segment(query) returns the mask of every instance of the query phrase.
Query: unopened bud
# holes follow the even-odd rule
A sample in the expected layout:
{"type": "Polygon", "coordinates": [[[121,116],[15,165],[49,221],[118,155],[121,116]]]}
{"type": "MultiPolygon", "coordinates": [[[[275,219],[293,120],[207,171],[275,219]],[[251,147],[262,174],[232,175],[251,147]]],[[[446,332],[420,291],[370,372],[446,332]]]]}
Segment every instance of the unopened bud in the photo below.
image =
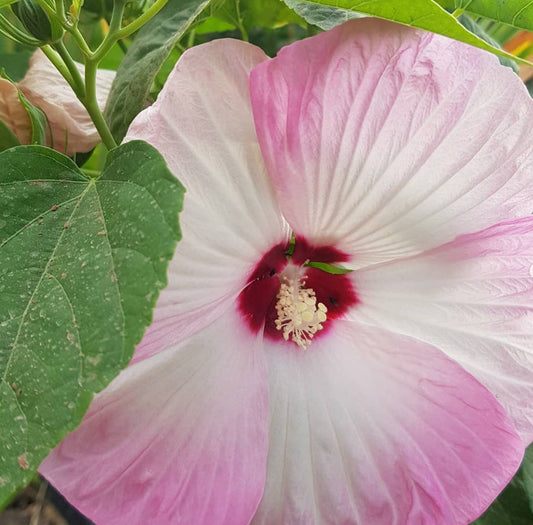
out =
{"type": "Polygon", "coordinates": [[[33,0],[21,0],[11,6],[15,14],[30,34],[39,40],[44,43],[50,43],[55,42],[63,36],[64,30],[59,22],[54,19],[51,20],[47,13],[33,0]]]}

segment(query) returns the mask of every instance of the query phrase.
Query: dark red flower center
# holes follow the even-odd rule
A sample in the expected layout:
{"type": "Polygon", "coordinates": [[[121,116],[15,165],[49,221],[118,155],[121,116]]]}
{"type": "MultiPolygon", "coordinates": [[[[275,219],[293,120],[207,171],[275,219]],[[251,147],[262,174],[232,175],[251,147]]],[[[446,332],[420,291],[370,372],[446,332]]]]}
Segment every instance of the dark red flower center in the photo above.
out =
{"type": "MultiPolygon", "coordinates": [[[[285,303],[282,297],[292,284],[292,294],[295,298],[295,311],[302,310],[306,300],[309,305],[309,312],[316,311],[315,318],[309,322],[312,338],[316,338],[327,332],[334,323],[335,319],[343,315],[349,308],[357,303],[358,299],[348,274],[333,274],[318,268],[306,266],[309,262],[335,265],[348,261],[348,256],[332,246],[313,246],[301,237],[296,237],[292,254],[288,255],[290,248],[285,244],[279,244],[271,248],[256,265],[247,280],[247,285],[239,297],[239,309],[246,323],[255,334],[264,329],[265,336],[270,339],[283,342],[287,337],[286,332],[291,330],[292,325],[290,320],[285,319],[285,303]],[[317,325],[320,312],[325,309],[319,304],[325,305],[326,319],[314,333],[312,327],[317,325]],[[316,305],[312,306],[313,298],[316,298],[316,305]]],[[[298,340],[289,336],[288,341],[293,344],[298,340]]],[[[311,313],[305,311],[304,315],[311,317],[311,313]]],[[[288,312],[293,305],[289,303],[288,312]]],[[[288,303],[293,300],[289,296],[288,303]]]]}

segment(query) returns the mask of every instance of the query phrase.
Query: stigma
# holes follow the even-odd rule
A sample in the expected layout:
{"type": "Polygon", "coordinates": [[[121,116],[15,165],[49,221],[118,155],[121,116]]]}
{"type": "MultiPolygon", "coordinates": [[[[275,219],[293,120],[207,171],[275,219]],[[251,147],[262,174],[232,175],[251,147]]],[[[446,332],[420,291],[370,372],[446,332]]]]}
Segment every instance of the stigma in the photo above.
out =
{"type": "Polygon", "coordinates": [[[313,289],[305,287],[305,279],[283,277],[277,297],[275,326],[277,330],[282,331],[283,337],[286,341],[292,340],[303,350],[307,349],[316,333],[323,329],[323,324],[327,319],[327,307],[321,302],[317,302],[316,294],[313,289]]]}

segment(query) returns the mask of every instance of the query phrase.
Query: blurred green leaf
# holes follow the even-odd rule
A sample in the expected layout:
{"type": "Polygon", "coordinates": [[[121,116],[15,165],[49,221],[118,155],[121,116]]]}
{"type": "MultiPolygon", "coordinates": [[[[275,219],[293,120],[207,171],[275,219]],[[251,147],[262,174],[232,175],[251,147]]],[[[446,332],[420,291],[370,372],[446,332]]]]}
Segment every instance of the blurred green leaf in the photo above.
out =
{"type": "Polygon", "coordinates": [[[233,30],[237,27],[233,24],[224,20],[211,16],[194,28],[197,35],[213,33],[220,33],[229,31],[233,30]]]}
{"type": "MultiPolygon", "coordinates": [[[[434,0],[309,0],[307,4],[352,11],[394,21],[409,26],[433,32],[455,39],[501,56],[517,60],[524,63],[529,63],[489,44],[463,27],[454,16],[449,13],[434,0]]],[[[288,3],[293,0],[283,0],[288,3]]]]}
{"type": "Polygon", "coordinates": [[[20,142],[11,130],[4,121],[0,119],[0,152],[15,146],[20,145],[20,142]]]}
{"type": "Polygon", "coordinates": [[[144,26],[140,29],[117,71],[117,75],[113,83],[105,111],[105,117],[118,144],[122,141],[133,118],[143,109],[153,81],[162,65],[174,46],[197,16],[207,7],[211,0],[170,0],[163,9],[144,26]]]}
{"type": "Polygon", "coordinates": [[[3,68],[9,77],[16,82],[21,81],[29,67],[29,59],[34,51],[24,50],[18,51],[11,52],[0,52],[0,70],[3,68]]]}
{"type": "Polygon", "coordinates": [[[281,0],[226,0],[222,2],[215,2],[207,9],[209,17],[195,28],[199,35],[211,32],[222,32],[238,28],[246,35],[253,27],[260,27],[274,29],[293,23],[301,25],[305,25],[304,19],[291,9],[281,0]]]}
{"type": "Polygon", "coordinates": [[[144,142],[134,140],[110,152],[102,175],[97,178],[88,177],[68,158],[48,148],[37,146],[20,146],[0,153],[0,181],[2,189],[2,206],[0,217],[0,506],[20,487],[28,482],[45,456],[70,431],[78,425],[94,394],[104,388],[129,361],[148,324],[159,293],[166,283],[166,270],[180,236],[178,213],[181,209],[184,190],[155,149],[144,142]]]}
{"type": "Polygon", "coordinates": [[[533,31],[533,2],[524,0],[434,0],[439,4],[444,7],[451,10],[460,9],[472,14],[481,16],[519,28],[533,31]]]}

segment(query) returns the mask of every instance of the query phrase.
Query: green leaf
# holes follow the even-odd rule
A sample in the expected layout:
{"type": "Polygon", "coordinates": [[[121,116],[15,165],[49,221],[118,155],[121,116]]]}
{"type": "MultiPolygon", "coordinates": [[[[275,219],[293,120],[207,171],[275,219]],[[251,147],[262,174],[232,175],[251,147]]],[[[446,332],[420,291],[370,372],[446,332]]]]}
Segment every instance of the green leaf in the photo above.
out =
{"type": "Polygon", "coordinates": [[[524,459],[520,468],[509,484],[483,515],[471,525],[531,525],[533,522],[533,448],[531,445],[526,451],[524,459]]]}
{"type": "Polygon", "coordinates": [[[145,142],[136,141],[127,143],[110,152],[102,175],[98,179],[85,176],[70,159],[50,149],[39,146],[22,146],[0,153],[0,183],[2,195],[0,220],[0,507],[15,490],[28,482],[44,457],[70,431],[78,425],[94,394],[104,388],[129,361],[151,318],[159,291],[166,285],[166,270],[180,236],[178,213],[182,208],[183,188],[168,170],[162,156],[145,142]]]}
{"type": "Polygon", "coordinates": [[[142,110],[154,79],[157,73],[174,46],[197,16],[207,7],[211,0],[169,0],[165,7],[144,26],[140,29],[117,71],[117,75],[113,83],[105,111],[105,117],[117,142],[121,142],[133,118],[142,110]]]}
{"type": "Polygon", "coordinates": [[[451,10],[460,9],[476,15],[481,16],[519,28],[531,31],[533,31],[533,2],[524,0],[435,0],[440,5],[451,10]]]}
{"type": "Polygon", "coordinates": [[[334,265],[322,262],[309,262],[305,264],[304,263],[304,267],[310,267],[319,269],[327,273],[337,275],[350,273],[354,270],[340,266],[334,265]]]}
{"type": "Polygon", "coordinates": [[[12,147],[20,145],[20,142],[14,134],[9,127],[4,121],[0,119],[0,152],[1,152],[12,147]]]}
{"type": "Polygon", "coordinates": [[[318,27],[324,30],[329,30],[351,19],[360,17],[361,15],[352,11],[313,4],[299,0],[284,0],[286,4],[309,23],[318,27]]]}
{"type": "MultiPolygon", "coordinates": [[[[489,44],[482,39],[465,29],[456,19],[434,0],[309,0],[307,4],[352,11],[394,21],[409,26],[429,31],[452,38],[504,57],[524,63],[531,64],[489,44]]],[[[293,0],[283,0],[287,3],[293,0]]]]}

